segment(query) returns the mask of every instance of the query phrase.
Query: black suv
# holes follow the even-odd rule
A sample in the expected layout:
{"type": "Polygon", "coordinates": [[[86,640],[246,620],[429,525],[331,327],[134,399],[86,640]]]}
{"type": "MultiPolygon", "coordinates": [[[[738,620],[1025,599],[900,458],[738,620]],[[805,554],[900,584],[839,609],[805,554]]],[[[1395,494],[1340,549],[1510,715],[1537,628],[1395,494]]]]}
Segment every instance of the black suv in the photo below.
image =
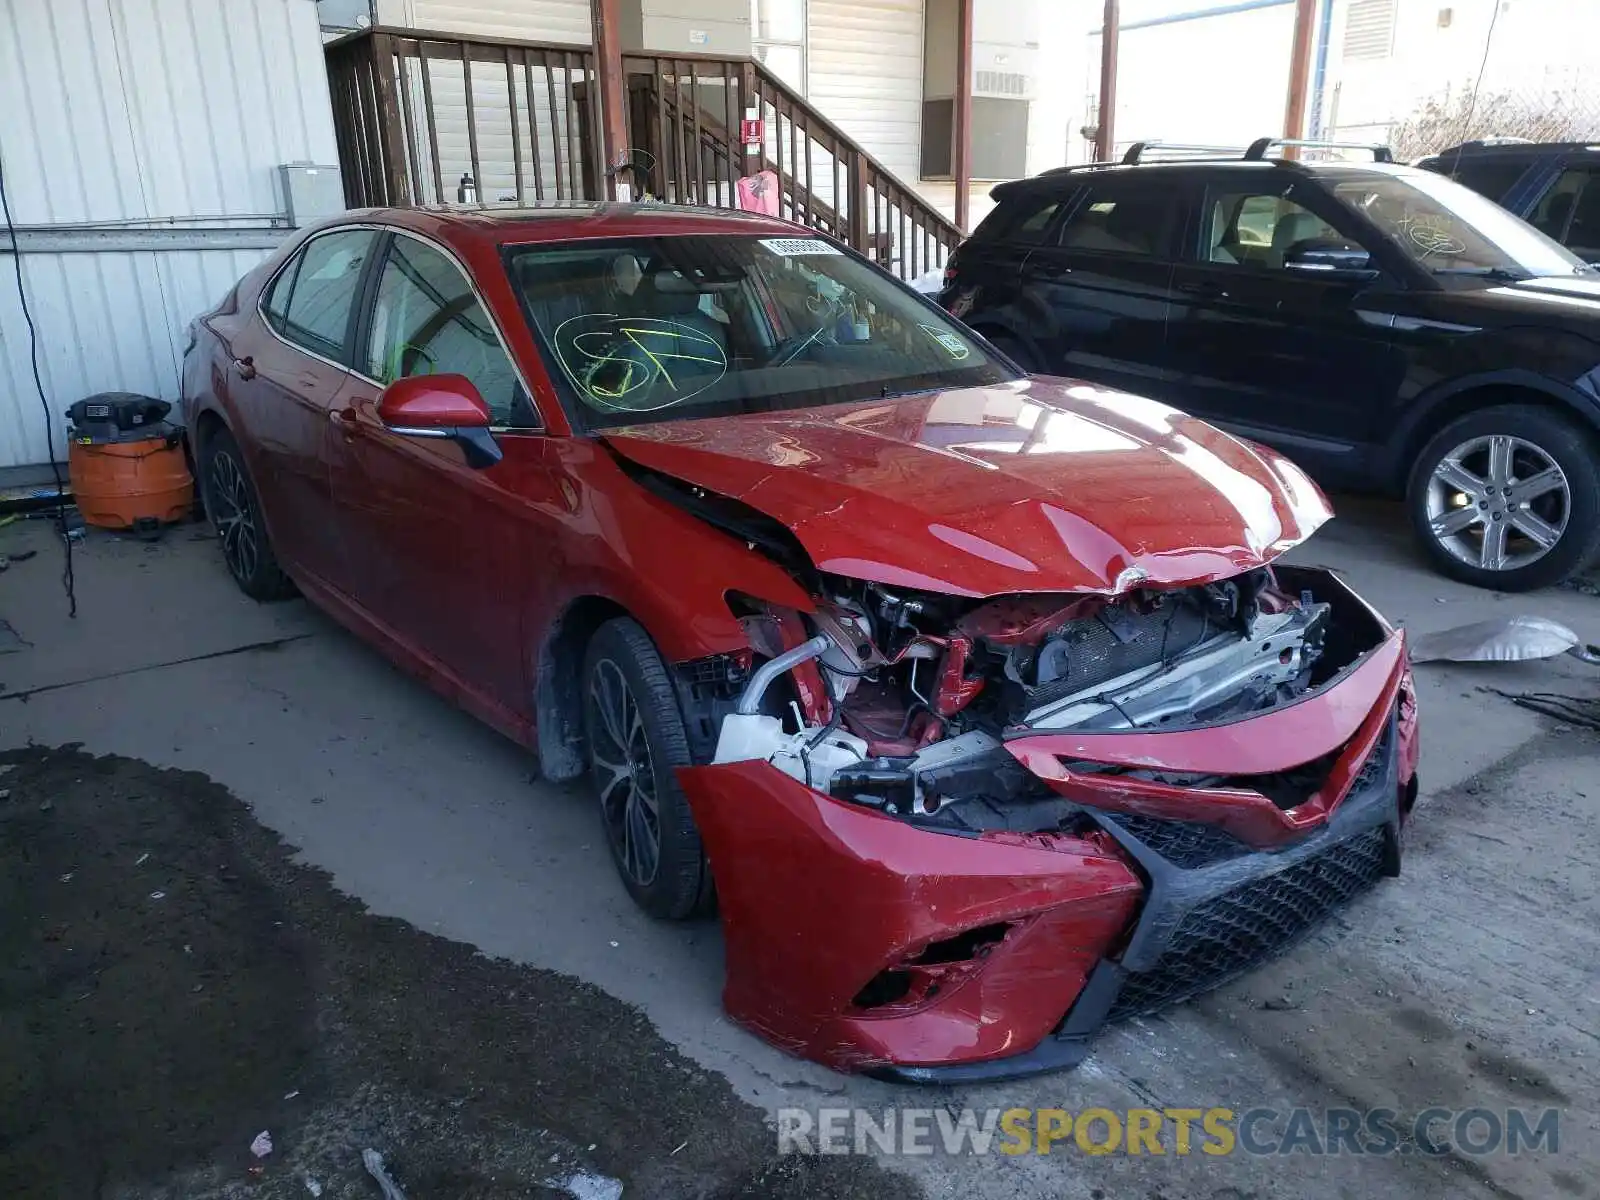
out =
{"type": "Polygon", "coordinates": [[[1600,276],[1558,244],[1477,193],[1433,172],[1393,164],[1381,147],[1370,162],[1271,158],[1266,139],[1240,155],[1151,162],[1136,146],[1122,163],[1065,168],[994,188],[997,207],[951,259],[940,301],[1029,370],[1086,379],[1156,398],[1284,451],[1329,484],[1404,493],[1421,543],[1442,572],[1480,586],[1520,590],[1557,582],[1589,562],[1600,545],[1600,276]]]}
{"type": "Polygon", "coordinates": [[[1446,175],[1496,201],[1589,262],[1600,262],[1600,146],[1583,143],[1536,143],[1513,139],[1470,142],[1418,161],[1416,165],[1446,175]]]}

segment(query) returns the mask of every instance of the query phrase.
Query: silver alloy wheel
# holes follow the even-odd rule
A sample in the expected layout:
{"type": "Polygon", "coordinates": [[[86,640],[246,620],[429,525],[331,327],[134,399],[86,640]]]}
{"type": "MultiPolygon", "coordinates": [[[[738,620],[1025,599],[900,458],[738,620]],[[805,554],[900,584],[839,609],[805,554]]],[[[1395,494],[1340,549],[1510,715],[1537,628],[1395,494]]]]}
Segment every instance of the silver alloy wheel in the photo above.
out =
{"type": "Polygon", "coordinates": [[[1470,438],[1446,454],[1435,467],[1427,485],[1427,513],[1433,536],[1448,553],[1466,564],[1490,571],[1508,571],[1524,567],[1544,557],[1556,546],[1565,531],[1572,506],[1569,482],[1557,462],[1537,444],[1513,436],[1500,434],[1470,438]]]}
{"type": "Polygon", "coordinates": [[[208,503],[214,525],[221,540],[226,563],[237,580],[246,581],[253,576],[259,563],[259,538],[248,493],[248,485],[242,470],[227,450],[219,449],[211,455],[209,471],[211,485],[208,503]]]}
{"type": "Polygon", "coordinates": [[[597,661],[590,680],[590,701],[598,719],[591,735],[591,757],[606,829],[627,876],[637,884],[646,887],[655,881],[660,859],[660,827],[653,760],[640,709],[622,671],[614,661],[608,658],[597,661]]]}

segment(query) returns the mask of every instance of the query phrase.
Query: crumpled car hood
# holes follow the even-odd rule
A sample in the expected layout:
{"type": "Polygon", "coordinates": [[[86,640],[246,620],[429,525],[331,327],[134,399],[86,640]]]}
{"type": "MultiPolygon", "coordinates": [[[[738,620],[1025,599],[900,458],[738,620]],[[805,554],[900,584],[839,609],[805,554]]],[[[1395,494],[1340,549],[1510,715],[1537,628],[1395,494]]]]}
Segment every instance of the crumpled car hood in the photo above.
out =
{"type": "Polygon", "coordinates": [[[1066,380],[1034,379],[1007,384],[807,409],[647,424],[611,429],[602,435],[613,449],[635,463],[742,502],[790,527],[820,570],[886,584],[978,597],[1027,591],[1116,592],[1144,585],[1185,585],[1234,575],[1270,561],[1308,536],[1332,514],[1322,493],[1300,470],[1271,450],[1242,441],[1154,401],[1066,380]]]}

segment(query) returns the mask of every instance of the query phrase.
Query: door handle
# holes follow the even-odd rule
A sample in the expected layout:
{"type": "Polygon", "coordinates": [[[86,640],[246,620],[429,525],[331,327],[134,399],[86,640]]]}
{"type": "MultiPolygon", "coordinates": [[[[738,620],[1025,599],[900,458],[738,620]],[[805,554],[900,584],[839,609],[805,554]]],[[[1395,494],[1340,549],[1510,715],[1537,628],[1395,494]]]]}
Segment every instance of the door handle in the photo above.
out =
{"type": "Polygon", "coordinates": [[[252,356],[232,359],[232,366],[241,378],[247,381],[255,378],[257,373],[252,356]]]}
{"type": "Polygon", "coordinates": [[[1226,298],[1228,294],[1225,288],[1221,284],[1211,281],[1177,284],[1175,290],[1183,294],[1201,297],[1215,297],[1226,298]]]}
{"type": "Polygon", "coordinates": [[[329,410],[329,418],[333,423],[343,429],[347,436],[354,434],[358,429],[357,413],[355,407],[347,407],[340,409],[329,410]]]}

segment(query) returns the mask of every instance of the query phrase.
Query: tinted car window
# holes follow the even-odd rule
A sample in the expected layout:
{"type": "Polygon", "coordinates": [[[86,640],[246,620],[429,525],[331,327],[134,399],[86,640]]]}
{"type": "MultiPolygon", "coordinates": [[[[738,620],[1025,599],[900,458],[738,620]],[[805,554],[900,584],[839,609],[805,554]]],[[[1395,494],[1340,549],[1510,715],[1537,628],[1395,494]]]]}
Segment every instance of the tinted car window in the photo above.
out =
{"type": "Polygon", "coordinates": [[[1015,199],[1003,204],[985,219],[974,234],[974,240],[1011,242],[1028,245],[1041,244],[1051,224],[1071,197],[1047,194],[1036,194],[1015,199]]]}
{"type": "Polygon", "coordinates": [[[1479,160],[1461,159],[1446,167],[1440,166],[1433,169],[1491,199],[1501,202],[1528,167],[1526,161],[1501,159],[1479,160]]]}
{"type": "Polygon", "coordinates": [[[401,377],[455,372],[466,377],[478,388],[498,425],[534,423],[514,368],[488,316],[460,268],[443,253],[415,239],[398,234],[391,241],[378,285],[365,363],[366,373],[386,384],[401,377]]]}
{"type": "Polygon", "coordinates": [[[1213,188],[1207,192],[1201,257],[1214,264],[1242,265],[1275,270],[1283,268],[1287,252],[1308,240],[1355,247],[1330,224],[1295,201],[1274,193],[1231,192],[1213,188]]]}
{"type": "MultiPolygon", "coordinates": [[[[288,269],[278,277],[293,274],[280,331],[286,338],[313,352],[343,362],[349,320],[357,295],[363,267],[375,235],[371,229],[338,231],[318,236],[309,241],[288,269]]],[[[275,288],[272,298],[275,303],[279,298],[275,288]]]]}
{"type": "Polygon", "coordinates": [[[507,247],[509,273],[556,376],[572,399],[575,420],[590,428],[659,420],[790,410],[871,398],[893,403],[901,397],[941,388],[999,383],[1016,377],[1011,369],[989,358],[963,328],[870,265],[817,237],[677,236],[507,247]]]}
{"type": "Polygon", "coordinates": [[[1529,222],[1552,238],[1565,244],[1588,262],[1600,257],[1600,172],[1593,168],[1572,168],[1563,172],[1552,188],[1542,197],[1529,217],[1529,222]]]}
{"type": "Polygon", "coordinates": [[[1168,254],[1178,214],[1178,196],[1174,189],[1155,189],[1134,185],[1101,184],[1090,187],[1061,230],[1059,244],[1066,249],[1132,256],[1163,256],[1168,254]]]}

